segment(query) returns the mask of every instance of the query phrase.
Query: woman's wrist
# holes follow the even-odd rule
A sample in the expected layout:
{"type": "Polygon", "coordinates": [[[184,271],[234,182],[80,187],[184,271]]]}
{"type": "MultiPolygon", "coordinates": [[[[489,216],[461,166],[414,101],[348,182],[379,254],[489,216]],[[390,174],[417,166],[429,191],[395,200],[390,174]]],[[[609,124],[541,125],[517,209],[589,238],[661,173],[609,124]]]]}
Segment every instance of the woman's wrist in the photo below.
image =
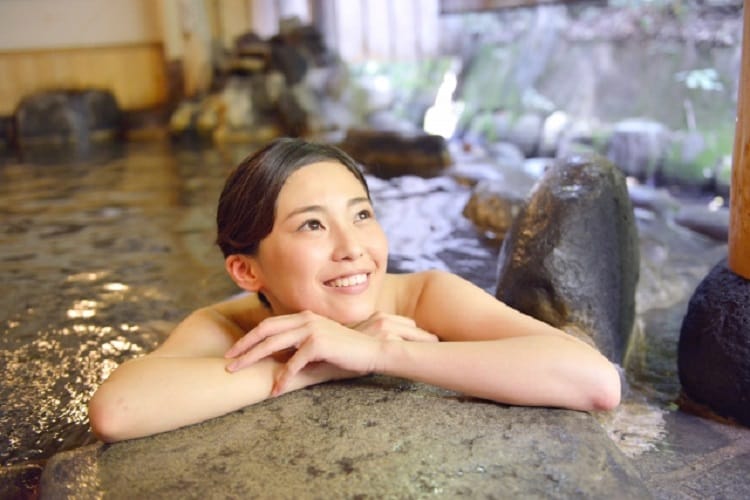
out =
{"type": "Polygon", "coordinates": [[[412,344],[419,343],[397,339],[381,339],[379,347],[379,351],[376,359],[374,372],[381,374],[398,376],[398,367],[403,365],[404,360],[408,358],[408,352],[412,344]]]}

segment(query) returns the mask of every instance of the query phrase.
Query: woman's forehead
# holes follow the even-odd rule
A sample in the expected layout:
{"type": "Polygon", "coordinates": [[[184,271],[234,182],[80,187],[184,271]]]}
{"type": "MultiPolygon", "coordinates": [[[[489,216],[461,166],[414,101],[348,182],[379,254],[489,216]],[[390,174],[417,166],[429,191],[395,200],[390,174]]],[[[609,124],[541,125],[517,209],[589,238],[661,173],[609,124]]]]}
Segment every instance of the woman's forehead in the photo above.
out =
{"type": "Polygon", "coordinates": [[[359,179],[344,165],[335,161],[323,161],[310,164],[300,168],[290,175],[282,187],[279,198],[297,198],[303,196],[307,198],[323,197],[338,193],[345,195],[367,196],[365,188],[359,179]]]}

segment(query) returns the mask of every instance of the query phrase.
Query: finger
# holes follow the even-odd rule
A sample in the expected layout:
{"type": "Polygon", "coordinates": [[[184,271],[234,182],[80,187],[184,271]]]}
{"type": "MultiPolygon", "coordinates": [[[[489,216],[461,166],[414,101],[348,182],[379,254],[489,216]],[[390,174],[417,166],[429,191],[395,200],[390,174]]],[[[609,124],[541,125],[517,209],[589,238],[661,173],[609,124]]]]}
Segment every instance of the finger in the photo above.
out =
{"type": "Polygon", "coordinates": [[[407,330],[403,330],[403,334],[400,336],[405,340],[420,342],[438,342],[439,338],[435,335],[426,331],[416,328],[412,328],[407,330]]]}
{"type": "Polygon", "coordinates": [[[298,314],[285,315],[267,318],[259,323],[256,327],[251,330],[226,351],[224,355],[225,358],[232,358],[248,351],[256,344],[271,336],[275,335],[283,331],[298,328],[309,320],[309,314],[305,313],[296,313],[298,314]]]}
{"type": "Polygon", "coordinates": [[[406,325],[416,327],[416,323],[413,318],[403,316],[395,315],[394,314],[394,318],[406,325]]]}
{"type": "Polygon", "coordinates": [[[416,326],[415,322],[412,318],[404,316],[394,314],[378,313],[373,314],[370,318],[373,322],[377,322],[379,320],[384,322],[388,321],[406,326],[416,326]]]}
{"type": "Polygon", "coordinates": [[[246,352],[261,340],[256,329],[252,329],[232,345],[224,354],[224,358],[234,358],[241,354],[246,352]]]}
{"type": "Polygon", "coordinates": [[[227,365],[226,369],[231,372],[236,371],[251,365],[259,360],[271,355],[276,352],[280,352],[300,344],[308,334],[305,328],[300,328],[269,337],[262,341],[227,365]]]}
{"type": "Polygon", "coordinates": [[[272,395],[276,396],[282,393],[286,388],[290,380],[306,366],[311,362],[317,361],[314,347],[312,342],[306,341],[299,348],[296,352],[287,362],[283,368],[278,374],[272,390],[272,395]]]}
{"type": "Polygon", "coordinates": [[[416,323],[410,318],[403,316],[382,313],[380,312],[376,312],[367,319],[355,325],[353,329],[364,332],[374,333],[380,331],[391,330],[398,327],[416,327],[416,323]]]}

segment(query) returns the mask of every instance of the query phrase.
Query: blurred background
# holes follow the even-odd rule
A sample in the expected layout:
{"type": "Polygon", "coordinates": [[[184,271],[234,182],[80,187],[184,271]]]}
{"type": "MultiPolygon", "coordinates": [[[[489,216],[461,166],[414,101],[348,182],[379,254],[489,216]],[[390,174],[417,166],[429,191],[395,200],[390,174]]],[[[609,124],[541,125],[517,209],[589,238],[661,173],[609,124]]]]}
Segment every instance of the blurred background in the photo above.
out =
{"type": "Polygon", "coordinates": [[[262,142],[275,135],[310,135],[337,142],[352,128],[429,132],[485,146],[501,142],[515,144],[525,157],[548,157],[591,146],[605,153],[628,173],[644,180],[726,191],[738,84],[742,0],[638,0],[582,1],[510,0],[388,0],[114,0],[104,3],[85,0],[6,0],[0,3],[0,145],[6,156],[44,142],[82,142],[116,132],[130,139],[167,136],[214,143],[262,142]],[[87,97],[60,96],[70,91],[89,92],[87,97]],[[81,117],[81,105],[96,116],[81,117]]]}

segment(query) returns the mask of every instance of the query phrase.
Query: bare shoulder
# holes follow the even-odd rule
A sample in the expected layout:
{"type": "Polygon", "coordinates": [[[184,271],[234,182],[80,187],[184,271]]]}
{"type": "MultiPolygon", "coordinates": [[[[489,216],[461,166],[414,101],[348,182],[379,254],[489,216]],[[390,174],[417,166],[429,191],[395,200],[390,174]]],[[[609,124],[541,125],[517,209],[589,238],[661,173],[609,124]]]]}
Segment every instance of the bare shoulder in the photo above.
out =
{"type": "Polygon", "coordinates": [[[270,315],[269,311],[260,301],[257,294],[244,292],[228,299],[208,307],[215,311],[234,323],[244,331],[248,331],[270,315]]]}
{"type": "Polygon", "coordinates": [[[195,311],[178,324],[164,343],[151,354],[157,356],[192,356],[223,357],[223,353],[237,340],[266,317],[268,313],[255,294],[241,294],[221,302],[201,308],[195,311]]]}
{"type": "Polygon", "coordinates": [[[486,340],[502,338],[517,335],[526,329],[514,327],[522,323],[527,323],[530,318],[509,307],[483,289],[471,282],[457,275],[447,272],[434,270],[414,275],[413,291],[416,300],[413,304],[412,316],[420,327],[437,335],[443,340],[486,340]]]}
{"type": "Polygon", "coordinates": [[[442,286],[447,286],[456,279],[460,281],[458,277],[444,271],[430,270],[421,272],[398,274],[387,274],[384,288],[386,297],[393,302],[392,312],[399,315],[415,318],[424,292],[431,287],[436,288],[442,286]]]}

